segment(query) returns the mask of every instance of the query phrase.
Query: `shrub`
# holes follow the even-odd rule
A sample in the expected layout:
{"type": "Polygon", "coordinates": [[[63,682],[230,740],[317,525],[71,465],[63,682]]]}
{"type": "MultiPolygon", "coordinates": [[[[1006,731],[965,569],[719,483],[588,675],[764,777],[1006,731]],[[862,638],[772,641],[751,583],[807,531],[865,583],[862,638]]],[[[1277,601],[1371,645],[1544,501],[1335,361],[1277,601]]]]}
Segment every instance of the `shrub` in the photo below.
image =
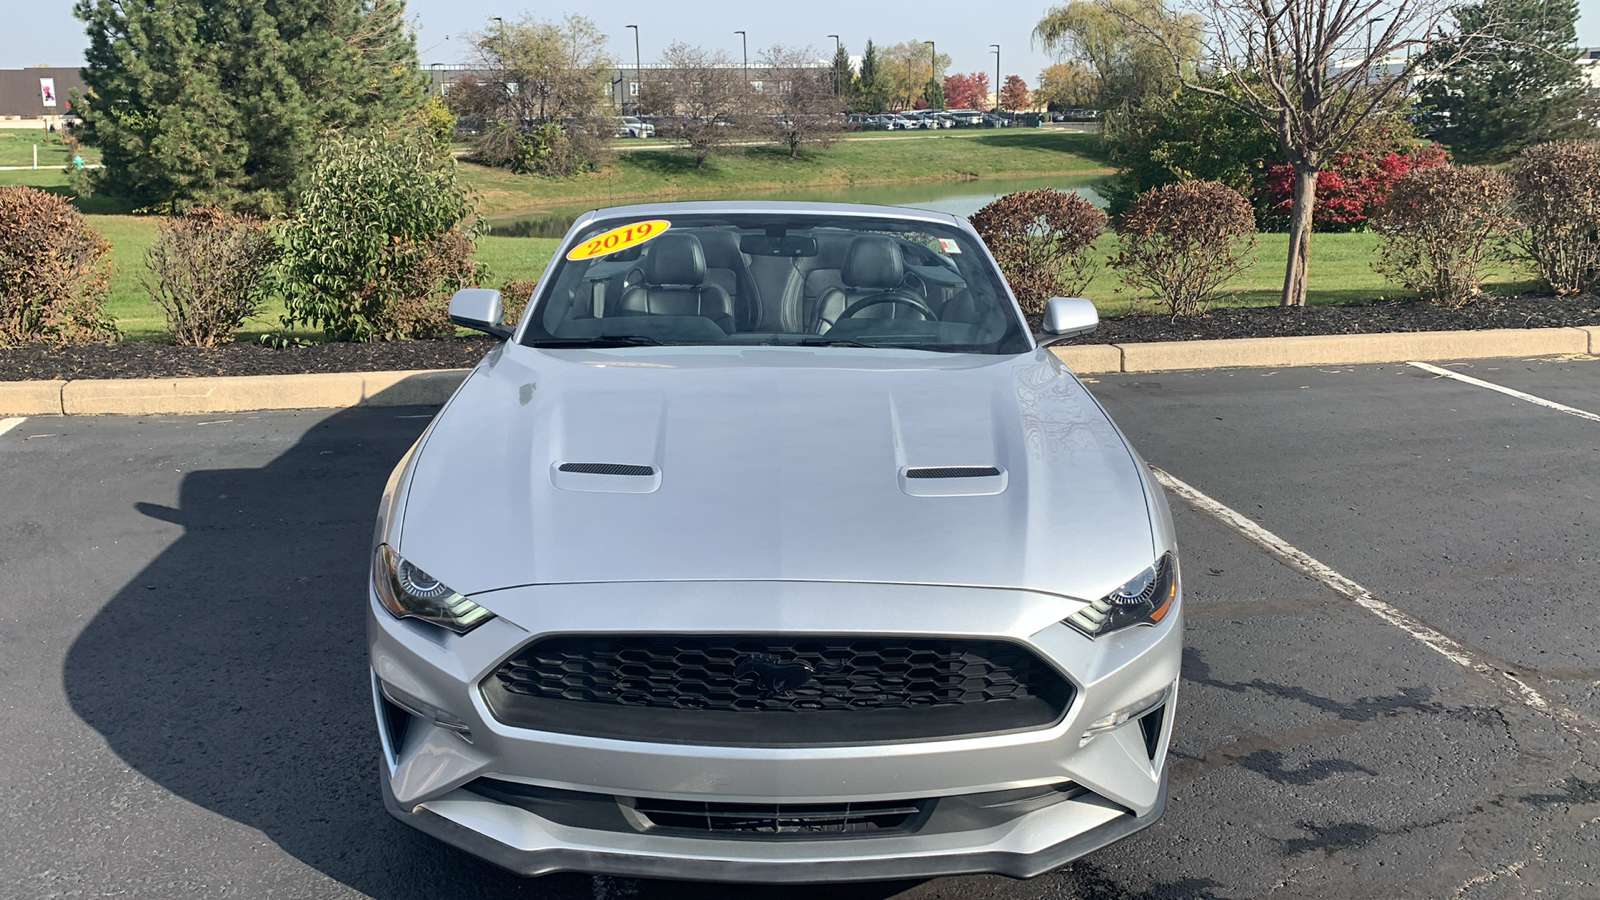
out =
{"type": "Polygon", "coordinates": [[[168,331],[177,345],[209,347],[233,341],[233,332],[247,319],[259,313],[269,287],[270,271],[277,254],[273,237],[260,220],[232,215],[214,207],[200,208],[162,222],[155,242],[147,252],[144,288],[166,314],[168,331]]]}
{"type": "Polygon", "coordinates": [[[454,335],[457,327],[449,320],[448,311],[449,296],[458,288],[475,284],[483,274],[482,268],[473,261],[475,246],[471,237],[459,231],[450,231],[436,238],[425,247],[416,264],[406,272],[394,311],[396,334],[410,339],[435,339],[454,335]]]}
{"type": "Polygon", "coordinates": [[[1512,239],[1520,258],[1531,264],[1540,279],[1556,294],[1577,293],[1596,285],[1600,278],[1600,142],[1562,141],[1539,144],[1524,151],[1509,169],[1514,191],[1514,208],[1522,226],[1512,239]]]}
{"type": "Polygon", "coordinates": [[[1223,284],[1252,265],[1249,255],[1255,244],[1255,221],[1251,204],[1235,190],[1214,181],[1188,181],[1156,187],[1139,195],[1115,223],[1120,248],[1110,263],[1121,272],[1124,283],[1164,304],[1173,316],[1198,314],[1217,297],[1223,284]]]}
{"type": "Polygon", "coordinates": [[[1479,292],[1481,267],[1516,223],[1511,211],[1512,184],[1504,174],[1486,167],[1439,167],[1412,171],[1397,182],[1375,220],[1383,238],[1379,260],[1372,265],[1381,275],[1419,293],[1431,302],[1456,308],[1466,304],[1479,292]]]}
{"type": "Polygon", "coordinates": [[[0,187],[0,347],[36,341],[58,344],[115,340],[117,331],[104,306],[110,276],[109,243],[61,196],[26,187],[0,187]]]}
{"type": "Polygon", "coordinates": [[[527,279],[511,278],[500,287],[504,309],[503,321],[508,324],[515,324],[519,322],[537,284],[537,279],[527,279]]]}
{"type": "Polygon", "coordinates": [[[599,170],[609,158],[610,150],[602,131],[612,126],[598,118],[572,121],[566,125],[553,121],[545,121],[527,130],[520,130],[499,122],[491,123],[473,142],[475,160],[486,165],[509,168],[513,173],[561,177],[599,170]]]}
{"type": "Polygon", "coordinates": [[[1106,214],[1078,195],[1049,188],[1016,192],[998,198],[973,214],[969,219],[997,261],[1025,313],[1040,315],[1049,297],[1079,294],[1094,275],[1087,251],[1106,226],[1106,214]]]}
{"type": "Polygon", "coordinates": [[[449,294],[481,277],[481,268],[472,262],[473,205],[467,190],[457,181],[454,161],[437,155],[428,136],[413,132],[399,135],[334,141],[324,148],[290,219],[282,229],[280,279],[286,309],[284,326],[309,325],[321,328],[330,339],[352,341],[405,339],[451,333],[446,319],[449,294]]]}
{"type": "MultiPolygon", "coordinates": [[[[1313,230],[1321,233],[1364,229],[1400,178],[1412,170],[1446,165],[1447,161],[1443,148],[1435,144],[1409,152],[1390,150],[1379,152],[1359,150],[1335,154],[1327,166],[1318,172],[1315,206],[1313,212],[1313,230]]],[[[1269,167],[1265,181],[1262,220],[1263,225],[1274,230],[1285,230],[1292,207],[1293,168],[1285,163],[1269,167]]]]}

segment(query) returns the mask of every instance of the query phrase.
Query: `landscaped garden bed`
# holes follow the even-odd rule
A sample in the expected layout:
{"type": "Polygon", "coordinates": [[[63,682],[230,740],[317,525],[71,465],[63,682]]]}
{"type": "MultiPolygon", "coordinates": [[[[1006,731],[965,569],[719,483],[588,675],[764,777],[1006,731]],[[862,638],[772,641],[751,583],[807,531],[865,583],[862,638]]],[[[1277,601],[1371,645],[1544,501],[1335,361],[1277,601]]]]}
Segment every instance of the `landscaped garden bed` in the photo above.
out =
{"type": "MultiPolygon", "coordinates": [[[[240,343],[213,348],[194,348],[142,341],[49,348],[39,344],[0,350],[0,381],[287,374],[327,372],[465,368],[474,365],[494,343],[488,337],[474,336],[431,340],[358,343],[332,343],[276,349],[258,344],[240,343]]],[[[1162,314],[1136,314],[1102,320],[1099,330],[1075,343],[1111,343],[1402,332],[1586,326],[1600,326],[1600,298],[1591,294],[1568,297],[1483,295],[1461,309],[1450,309],[1414,300],[1338,306],[1220,308],[1201,316],[1175,320],[1162,314]]]]}

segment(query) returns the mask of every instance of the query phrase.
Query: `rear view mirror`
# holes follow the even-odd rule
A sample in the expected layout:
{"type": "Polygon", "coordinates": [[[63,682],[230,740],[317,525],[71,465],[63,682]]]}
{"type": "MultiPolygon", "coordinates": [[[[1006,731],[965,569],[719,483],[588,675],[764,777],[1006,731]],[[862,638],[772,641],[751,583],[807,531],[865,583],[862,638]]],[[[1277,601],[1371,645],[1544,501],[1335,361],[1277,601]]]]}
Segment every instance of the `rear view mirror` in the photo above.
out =
{"type": "Polygon", "coordinates": [[[1093,303],[1084,298],[1055,297],[1048,300],[1043,315],[1042,328],[1043,334],[1038,337],[1038,343],[1042,346],[1061,340],[1093,332],[1098,327],[1098,315],[1093,303]]]}
{"type": "Polygon", "coordinates": [[[748,234],[742,236],[740,242],[740,251],[747,255],[769,257],[784,257],[791,258],[816,256],[818,252],[817,240],[813,237],[796,235],[760,235],[748,234]]]}
{"type": "Polygon", "coordinates": [[[488,333],[502,339],[508,339],[514,330],[502,323],[504,311],[499,290],[463,287],[452,296],[449,305],[449,318],[453,323],[471,329],[488,333]]]}

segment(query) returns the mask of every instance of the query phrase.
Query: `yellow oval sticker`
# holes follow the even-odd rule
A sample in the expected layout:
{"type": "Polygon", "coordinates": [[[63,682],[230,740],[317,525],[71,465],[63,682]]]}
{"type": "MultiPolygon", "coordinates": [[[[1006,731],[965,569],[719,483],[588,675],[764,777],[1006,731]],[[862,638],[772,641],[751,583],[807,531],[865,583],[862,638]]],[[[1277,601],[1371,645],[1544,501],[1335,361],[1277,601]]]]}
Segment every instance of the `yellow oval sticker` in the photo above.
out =
{"type": "Polygon", "coordinates": [[[589,259],[610,254],[645,242],[667,231],[671,223],[666,220],[647,220],[616,228],[582,242],[569,251],[566,258],[573,261],[589,259]]]}

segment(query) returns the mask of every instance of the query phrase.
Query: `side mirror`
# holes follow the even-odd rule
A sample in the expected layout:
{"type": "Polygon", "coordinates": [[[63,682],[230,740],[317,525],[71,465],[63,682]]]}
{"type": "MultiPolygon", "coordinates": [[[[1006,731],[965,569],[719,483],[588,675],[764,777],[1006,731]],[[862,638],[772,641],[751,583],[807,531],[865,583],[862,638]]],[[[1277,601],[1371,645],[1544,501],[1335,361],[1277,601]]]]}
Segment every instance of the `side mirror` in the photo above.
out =
{"type": "Polygon", "coordinates": [[[1041,347],[1065,339],[1094,332],[1098,325],[1098,314],[1091,301],[1080,297],[1054,297],[1047,301],[1042,320],[1042,334],[1036,336],[1036,340],[1041,347]]]}
{"type": "Polygon", "coordinates": [[[502,322],[504,310],[499,290],[476,288],[464,288],[457,291],[452,297],[449,304],[449,318],[455,324],[492,335],[503,340],[510,338],[514,330],[502,322]]]}

